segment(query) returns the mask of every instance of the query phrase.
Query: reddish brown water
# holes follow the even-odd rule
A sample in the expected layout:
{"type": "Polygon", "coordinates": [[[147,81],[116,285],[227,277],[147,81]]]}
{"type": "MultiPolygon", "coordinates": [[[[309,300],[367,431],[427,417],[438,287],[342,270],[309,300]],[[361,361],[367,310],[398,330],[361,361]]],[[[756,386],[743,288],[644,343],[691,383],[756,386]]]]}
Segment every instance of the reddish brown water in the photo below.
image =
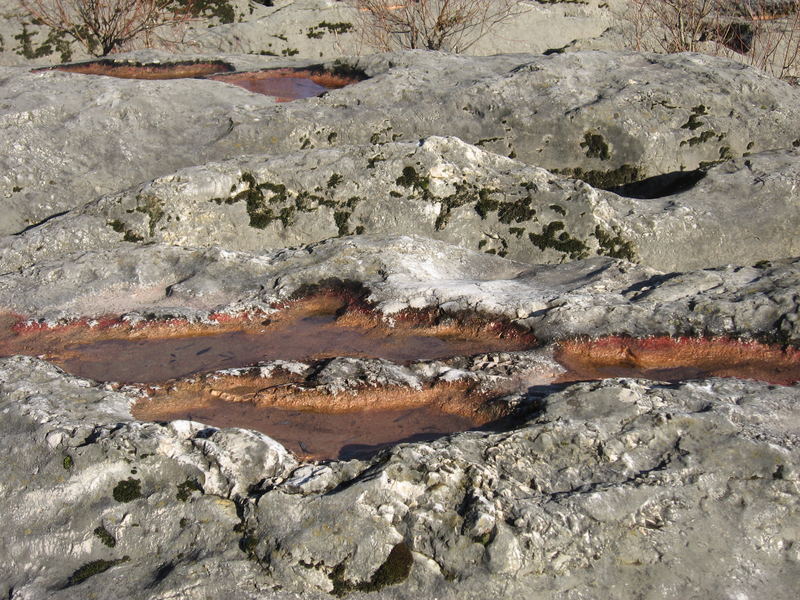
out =
{"type": "Polygon", "coordinates": [[[791,348],[725,339],[673,338],[664,337],[637,339],[610,336],[594,341],[572,341],[562,343],[556,353],[557,360],[569,370],[560,377],[560,381],[622,377],[639,378],[673,382],[710,377],[731,377],[757,380],[780,385],[791,385],[800,381],[800,351],[791,348]]]}
{"type": "MultiPolygon", "coordinates": [[[[110,318],[106,324],[92,329],[78,322],[53,329],[15,325],[14,317],[0,315],[0,356],[14,354],[44,355],[74,374],[98,380],[131,383],[159,383],[158,390],[134,406],[134,416],[143,420],[195,419],[219,427],[241,427],[259,430],[277,439],[299,455],[314,458],[366,457],[383,447],[405,440],[427,439],[480,426],[501,416],[484,395],[462,383],[415,390],[402,387],[364,388],[335,395],[307,386],[302,376],[283,373],[266,380],[260,374],[199,376],[196,381],[168,382],[177,378],[273,360],[311,361],[340,356],[384,358],[399,362],[529,348],[535,340],[490,321],[426,325],[425,317],[390,328],[366,310],[350,310],[340,297],[322,295],[298,302],[266,319],[230,319],[213,326],[175,322],[149,322],[135,328],[110,318]]],[[[592,341],[570,341],[559,344],[556,357],[569,371],[552,382],[624,376],[669,382],[713,376],[750,378],[785,385],[800,381],[800,350],[724,339],[634,339],[611,337],[592,341]]]]}
{"type": "Polygon", "coordinates": [[[393,333],[391,329],[364,329],[338,325],[332,315],[319,315],[265,328],[262,333],[232,331],[189,337],[102,340],[66,347],[57,361],[67,372],[99,381],[111,381],[125,383],[152,383],[228,368],[248,366],[260,361],[281,360],[308,360],[342,356],[387,359],[396,362],[437,359],[497,350],[508,348],[509,344],[499,339],[482,340],[412,334],[406,331],[393,333]]]}
{"type": "Polygon", "coordinates": [[[337,89],[359,81],[359,79],[337,76],[323,71],[309,70],[279,69],[270,69],[261,71],[214,75],[208,78],[239,86],[255,93],[276,97],[279,102],[283,102],[319,96],[332,89],[337,89]]]}
{"type": "Polygon", "coordinates": [[[476,427],[477,423],[462,416],[445,413],[432,406],[424,406],[407,409],[356,411],[341,413],[329,413],[271,407],[267,408],[251,402],[230,402],[214,398],[200,406],[189,409],[164,411],[155,420],[191,419],[219,427],[237,427],[257,430],[275,439],[299,456],[317,459],[334,459],[367,458],[382,449],[400,442],[433,440],[453,432],[463,431],[476,427]]]}

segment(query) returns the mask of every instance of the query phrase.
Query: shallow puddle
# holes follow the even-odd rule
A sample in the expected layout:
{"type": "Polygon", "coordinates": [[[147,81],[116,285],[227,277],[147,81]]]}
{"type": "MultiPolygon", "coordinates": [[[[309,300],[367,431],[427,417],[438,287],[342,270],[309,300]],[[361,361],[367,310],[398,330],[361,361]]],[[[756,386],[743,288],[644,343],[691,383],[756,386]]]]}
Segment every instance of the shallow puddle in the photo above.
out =
{"type": "MultiPolygon", "coordinates": [[[[187,419],[212,424],[216,427],[244,427],[262,432],[277,440],[298,456],[316,459],[337,459],[368,458],[383,448],[402,442],[433,440],[448,434],[474,428],[479,424],[460,415],[448,414],[428,405],[406,409],[374,410],[331,413],[273,407],[266,408],[254,402],[231,402],[219,399],[212,399],[190,409],[161,410],[158,416],[147,416],[146,420],[168,421],[178,419],[187,419]]],[[[137,419],[145,416],[141,407],[137,411],[137,419]]]]}
{"type": "Polygon", "coordinates": [[[619,337],[610,337],[591,341],[573,341],[561,343],[555,357],[567,369],[567,373],[559,377],[559,381],[594,380],[617,377],[638,378],[672,382],[712,377],[730,377],[756,380],[781,385],[792,385],[800,380],[800,351],[791,348],[785,349],[778,346],[724,339],[671,338],[665,337],[634,339],[619,337]]]}
{"type": "MultiPolygon", "coordinates": [[[[364,386],[334,394],[316,386],[308,375],[328,357],[381,358],[400,363],[534,348],[535,338],[506,323],[473,317],[456,320],[420,311],[398,317],[392,328],[352,296],[322,293],[294,301],[275,314],[220,318],[216,325],[169,321],[147,321],[132,326],[112,317],[91,328],[84,321],[51,328],[16,322],[12,317],[0,314],[0,356],[15,354],[42,355],[71,373],[99,381],[141,384],[148,396],[132,407],[135,418],[148,421],[192,419],[218,427],[240,427],[258,430],[278,440],[301,457],[320,459],[365,457],[401,441],[426,440],[482,426],[508,414],[504,403],[491,403],[491,398],[513,390],[499,388],[493,393],[472,388],[475,384],[464,380],[415,390],[404,386],[364,386]],[[219,372],[277,360],[302,362],[312,365],[306,372],[252,369],[219,372]]],[[[800,380],[800,350],[725,339],[694,339],[609,337],[590,341],[565,341],[556,346],[555,358],[568,370],[561,375],[543,374],[545,384],[616,377],[677,381],[715,376],[749,378],[787,386],[800,380]]]]}
{"type": "Polygon", "coordinates": [[[213,75],[208,78],[218,81],[238,86],[255,93],[276,97],[278,102],[285,102],[319,96],[330,90],[340,88],[362,80],[361,78],[338,76],[321,70],[309,69],[269,69],[260,71],[213,75]]]}
{"type": "Polygon", "coordinates": [[[445,358],[507,349],[516,345],[500,339],[476,339],[434,335],[387,328],[364,329],[338,324],[333,315],[316,315],[267,326],[261,332],[231,331],[186,337],[99,340],[84,344],[66,346],[54,361],[72,374],[100,381],[127,383],[152,383],[223,369],[248,366],[264,361],[282,360],[305,361],[336,357],[382,358],[401,363],[445,358]]]}

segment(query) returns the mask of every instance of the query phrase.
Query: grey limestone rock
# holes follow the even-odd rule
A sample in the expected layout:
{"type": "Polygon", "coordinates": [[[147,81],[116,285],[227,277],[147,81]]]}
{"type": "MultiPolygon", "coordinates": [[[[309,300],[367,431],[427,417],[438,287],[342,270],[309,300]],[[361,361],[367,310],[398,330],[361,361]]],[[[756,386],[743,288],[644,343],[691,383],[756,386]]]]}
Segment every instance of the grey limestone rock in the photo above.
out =
{"type": "Polygon", "coordinates": [[[403,444],[368,461],[299,466],[269,438],[237,430],[218,430],[187,421],[165,425],[134,423],[126,413],[131,397],[67,375],[37,359],[18,357],[0,360],[3,439],[17,447],[17,459],[8,465],[0,498],[7,519],[2,549],[8,568],[2,582],[4,593],[15,598],[68,598],[115,589],[131,598],[201,597],[222,592],[237,598],[313,598],[326,592],[372,593],[371,597],[402,598],[419,593],[477,598],[490,593],[582,598],[643,593],[658,596],[663,588],[683,593],[699,588],[716,598],[760,593],[776,599],[793,598],[800,576],[798,498],[800,424],[796,415],[797,389],[736,380],[713,380],[672,385],[623,380],[577,384],[544,395],[535,387],[520,396],[528,411],[510,431],[461,433],[432,443],[403,444]]]}
{"type": "MultiPolygon", "coordinates": [[[[799,90],[735,63],[693,54],[667,56],[606,52],[476,57],[405,51],[331,62],[325,68],[362,69],[369,79],[315,98],[287,104],[210,80],[138,81],[3,67],[0,79],[0,176],[0,310],[44,325],[114,314],[133,322],[173,317],[210,322],[211,313],[268,312],[300,291],[348,282],[389,326],[408,310],[429,309],[443,320],[466,313],[507,319],[546,343],[576,336],[721,336],[800,345],[800,264],[797,232],[799,90]]],[[[130,415],[139,389],[78,379],[35,357],[0,357],[0,438],[6,453],[0,487],[2,523],[0,597],[21,600],[122,597],[149,599],[419,598],[656,598],[678,596],[793,599],[800,584],[800,387],[719,378],[671,384],[622,379],[554,386],[541,375],[559,372],[550,348],[397,364],[386,360],[339,357],[311,365],[281,361],[260,365],[264,377],[279,367],[332,394],[465,380],[487,387],[502,384],[500,402],[514,411],[508,421],[429,442],[399,444],[367,460],[302,462],[265,434],[189,421],[139,422],[130,415]]],[[[180,59],[220,58],[240,70],[311,65],[311,59],[195,54],[180,59]]],[[[147,50],[121,57],[145,62],[178,59],[147,50]]],[[[557,6],[563,14],[600,9],[594,0],[587,6],[557,6]]]]}
{"type": "Polygon", "coordinates": [[[619,189],[620,194],[658,196],[654,198],[623,197],[478,148],[454,138],[434,137],[419,141],[305,150],[276,157],[250,157],[184,169],[117,194],[112,194],[0,242],[0,269],[7,271],[72,252],[104,249],[124,243],[165,243],[178,246],[216,247],[250,252],[301,245],[349,234],[416,234],[532,264],[555,263],[600,255],[623,258],[665,271],[683,271],[729,264],[746,264],[800,254],[798,204],[800,152],[796,149],[758,153],[688,174],[671,185],[648,181],[619,189]]]}
{"type": "MultiPolygon", "coordinates": [[[[6,174],[0,182],[4,218],[0,232],[12,233],[108,193],[209,160],[259,153],[279,154],[303,148],[416,140],[430,136],[453,136],[496,153],[513,156],[525,163],[574,176],[603,188],[674,171],[694,169],[701,163],[790,145],[799,138],[800,91],[754,70],[725,60],[689,54],[664,56],[605,52],[582,52],[553,56],[523,55],[472,57],[425,52],[406,52],[370,56],[327,65],[333,69],[345,65],[361,69],[372,78],[313,99],[276,105],[275,99],[212,80],[141,81],[55,72],[30,73],[23,69],[4,69],[0,83],[0,123],[13,141],[0,155],[6,174]]],[[[241,65],[307,66],[309,61],[219,55],[214,57],[241,65]]]]}
{"type": "Polygon", "coordinates": [[[733,266],[679,273],[665,274],[620,260],[601,257],[557,265],[533,266],[419,237],[403,236],[388,238],[363,235],[335,239],[308,246],[259,254],[153,245],[71,255],[0,276],[0,304],[5,310],[50,322],[84,316],[131,313],[134,319],[146,314],[202,319],[212,311],[233,313],[250,308],[269,310],[272,303],[288,298],[298,290],[327,281],[360,281],[368,291],[367,299],[388,319],[401,310],[429,307],[440,309],[444,314],[465,311],[506,317],[531,330],[543,342],[576,336],[629,335],[724,335],[795,344],[800,337],[799,260],[788,259],[741,267],[733,266]],[[209,279],[215,282],[214,294],[208,292],[209,279]]]}

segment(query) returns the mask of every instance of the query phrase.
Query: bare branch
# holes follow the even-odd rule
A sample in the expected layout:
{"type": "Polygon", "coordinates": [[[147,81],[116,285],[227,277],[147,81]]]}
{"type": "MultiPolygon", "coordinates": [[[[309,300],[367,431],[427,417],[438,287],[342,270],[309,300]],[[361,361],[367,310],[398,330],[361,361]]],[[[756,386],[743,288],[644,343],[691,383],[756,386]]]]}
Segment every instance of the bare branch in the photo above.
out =
{"type": "Polygon", "coordinates": [[[91,55],[101,56],[139,46],[148,47],[170,45],[179,39],[184,27],[194,16],[194,0],[19,0],[21,7],[36,21],[56,31],[65,33],[83,45],[91,55]]]}
{"type": "Polygon", "coordinates": [[[519,10],[519,0],[349,0],[359,12],[359,30],[365,43],[380,50],[413,49],[442,50],[461,52],[473,45],[493,27],[512,18],[519,10]]]}
{"type": "Polygon", "coordinates": [[[797,77],[800,66],[800,0],[655,0],[630,0],[630,9],[622,16],[627,26],[626,35],[630,46],[636,50],[669,52],[698,51],[731,58],[757,67],[781,78],[797,77]]]}

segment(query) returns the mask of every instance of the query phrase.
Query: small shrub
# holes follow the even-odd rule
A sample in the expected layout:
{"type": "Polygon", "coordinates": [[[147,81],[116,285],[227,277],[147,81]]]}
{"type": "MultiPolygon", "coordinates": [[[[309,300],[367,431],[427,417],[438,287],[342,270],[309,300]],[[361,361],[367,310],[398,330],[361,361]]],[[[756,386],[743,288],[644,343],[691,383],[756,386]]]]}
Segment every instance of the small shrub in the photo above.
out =
{"type": "Polygon", "coordinates": [[[490,31],[492,27],[509,20],[517,14],[519,2],[515,0],[398,0],[393,2],[385,0],[350,0],[358,12],[360,18],[356,25],[365,43],[379,50],[418,49],[461,52],[467,49],[490,31]]]}
{"type": "Polygon", "coordinates": [[[194,6],[194,0],[19,0],[20,7],[36,22],[49,27],[52,31],[69,36],[83,45],[91,55],[103,56],[139,45],[147,47],[168,46],[179,40],[184,26],[198,13],[194,6]]]}
{"type": "Polygon", "coordinates": [[[737,2],[726,0],[631,0],[622,16],[628,45],[637,50],[663,52],[702,52],[730,58],[752,65],[780,78],[789,78],[797,73],[800,66],[800,0],[752,0],[737,2]]]}

